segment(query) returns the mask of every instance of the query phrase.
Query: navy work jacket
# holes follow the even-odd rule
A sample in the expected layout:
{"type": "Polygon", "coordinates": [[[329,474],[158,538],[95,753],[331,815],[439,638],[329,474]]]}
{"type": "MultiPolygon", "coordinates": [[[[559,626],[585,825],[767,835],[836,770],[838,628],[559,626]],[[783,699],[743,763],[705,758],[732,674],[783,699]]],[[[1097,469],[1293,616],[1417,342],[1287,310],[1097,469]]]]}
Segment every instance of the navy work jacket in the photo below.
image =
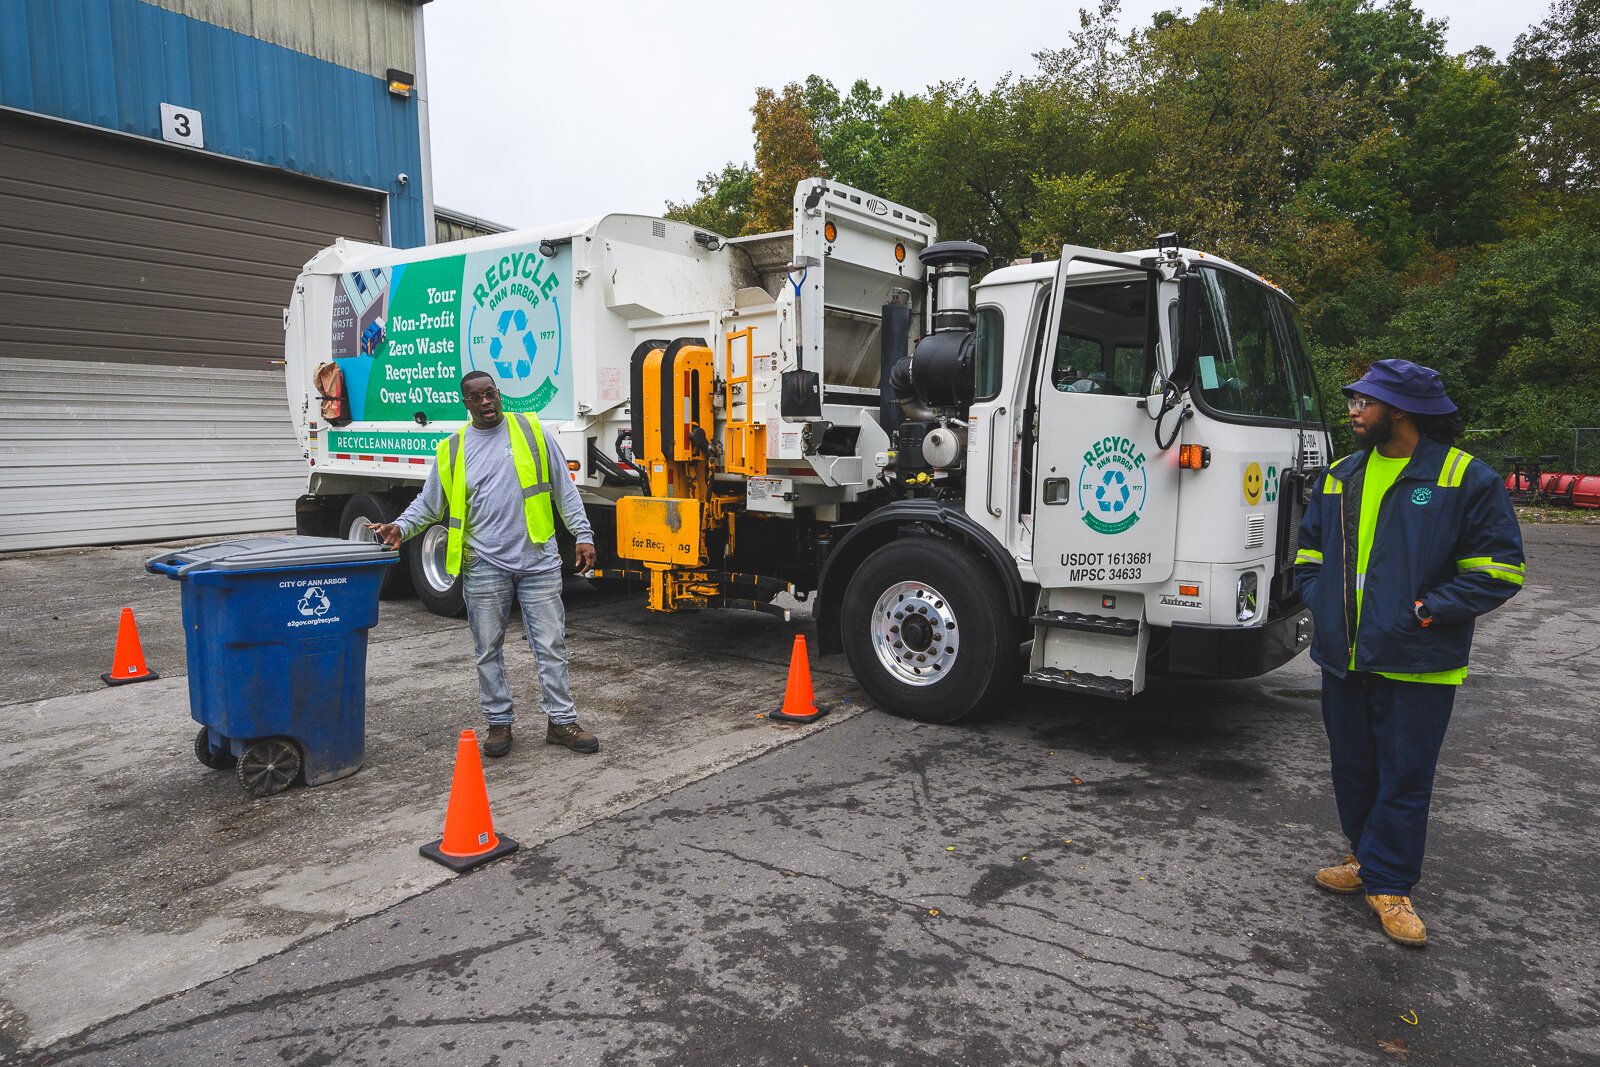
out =
{"type": "MultiPolygon", "coordinates": [[[[1501,480],[1491,468],[1464,452],[1424,437],[1381,503],[1364,583],[1359,627],[1354,636],[1357,671],[1428,674],[1467,666],[1475,618],[1499,606],[1523,587],[1525,570],[1520,528],[1501,480]],[[1413,610],[1420,599],[1434,618],[1427,628],[1420,626],[1413,610]]],[[[1356,571],[1361,498],[1369,449],[1338,460],[1313,492],[1303,519],[1296,562],[1296,586],[1315,617],[1315,635],[1310,652],[1313,661],[1342,678],[1351,665],[1351,633],[1356,615],[1356,571]]]]}

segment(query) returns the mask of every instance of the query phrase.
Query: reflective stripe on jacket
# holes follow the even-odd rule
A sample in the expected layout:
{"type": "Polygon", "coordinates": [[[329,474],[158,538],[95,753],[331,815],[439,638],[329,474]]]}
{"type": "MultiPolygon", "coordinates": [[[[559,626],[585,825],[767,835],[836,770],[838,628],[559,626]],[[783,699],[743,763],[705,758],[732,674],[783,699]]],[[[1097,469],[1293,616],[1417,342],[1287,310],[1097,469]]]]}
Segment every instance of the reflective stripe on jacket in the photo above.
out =
{"type": "MultiPolygon", "coordinates": [[[[1505,602],[1523,586],[1525,570],[1520,528],[1499,475],[1464,452],[1423,437],[1406,467],[1381,502],[1367,570],[1362,580],[1362,607],[1355,639],[1355,668],[1368,672],[1429,673],[1466,667],[1476,618],[1505,602]],[[1420,627],[1412,610],[1420,599],[1434,618],[1430,627],[1420,627]]],[[[1313,492],[1303,519],[1296,562],[1296,585],[1315,618],[1311,658],[1321,666],[1342,677],[1351,663],[1351,626],[1356,614],[1356,570],[1361,495],[1369,449],[1337,461],[1313,492]]]]}
{"type": "MultiPolygon", "coordinates": [[[[548,451],[537,416],[523,413],[511,413],[504,416],[510,424],[509,436],[514,463],[522,493],[528,536],[536,545],[549,541],[555,533],[548,451]]],[[[450,575],[460,574],[468,515],[466,477],[465,437],[468,427],[463,427],[438,444],[436,466],[447,508],[446,521],[448,534],[446,568],[450,575]]]]}

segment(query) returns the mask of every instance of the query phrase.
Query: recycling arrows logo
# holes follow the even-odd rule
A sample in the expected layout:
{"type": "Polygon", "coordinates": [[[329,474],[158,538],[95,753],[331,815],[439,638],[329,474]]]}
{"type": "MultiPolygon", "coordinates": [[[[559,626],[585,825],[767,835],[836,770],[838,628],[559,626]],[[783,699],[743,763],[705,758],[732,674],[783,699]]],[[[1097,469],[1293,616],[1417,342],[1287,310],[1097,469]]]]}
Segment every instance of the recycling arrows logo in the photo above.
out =
{"type": "Polygon", "coordinates": [[[1099,510],[1104,513],[1114,514],[1122,512],[1130,499],[1130,493],[1126,477],[1120,470],[1114,468],[1103,471],[1101,484],[1096,486],[1094,494],[1099,510]]]}
{"type": "Polygon", "coordinates": [[[490,338],[489,355],[500,380],[529,378],[538,348],[537,341],[529,327],[528,314],[520,307],[503,311],[499,316],[495,334],[490,338]]]}
{"type": "Polygon", "coordinates": [[[325,615],[331,608],[331,602],[322,588],[318,586],[312,586],[307,588],[305,592],[295,606],[301,615],[307,617],[319,617],[325,615]]]}

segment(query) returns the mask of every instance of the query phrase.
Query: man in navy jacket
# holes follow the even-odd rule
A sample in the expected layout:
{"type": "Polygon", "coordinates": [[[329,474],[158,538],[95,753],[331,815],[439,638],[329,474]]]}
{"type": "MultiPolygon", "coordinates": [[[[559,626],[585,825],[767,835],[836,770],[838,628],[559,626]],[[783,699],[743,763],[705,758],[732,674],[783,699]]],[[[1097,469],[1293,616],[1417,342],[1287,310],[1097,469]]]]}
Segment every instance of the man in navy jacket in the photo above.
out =
{"type": "Polygon", "coordinates": [[[1524,560],[1518,523],[1498,474],[1453,445],[1462,424],[1437,372],[1402,359],[1374,362],[1361,379],[1344,388],[1358,451],[1333,464],[1308,503],[1300,535],[1296,582],[1317,624],[1310,657],[1323,669],[1323,716],[1330,743],[1334,793],[1350,855],[1315,874],[1316,885],[1334,893],[1364,893],[1388,937],[1404,945],[1422,946],[1428,934],[1409,897],[1420,877],[1433,779],[1456,691],[1466,675],[1475,618],[1503,604],[1524,585],[1524,560]]]}

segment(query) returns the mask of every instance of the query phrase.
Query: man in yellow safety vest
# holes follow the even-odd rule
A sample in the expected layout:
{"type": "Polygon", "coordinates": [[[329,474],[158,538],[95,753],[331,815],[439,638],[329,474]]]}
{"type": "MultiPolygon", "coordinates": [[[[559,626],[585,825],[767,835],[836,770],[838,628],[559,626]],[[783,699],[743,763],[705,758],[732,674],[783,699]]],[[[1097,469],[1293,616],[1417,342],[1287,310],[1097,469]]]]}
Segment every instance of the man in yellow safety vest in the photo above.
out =
{"type": "Polygon", "coordinates": [[[478,668],[480,702],[489,726],[483,754],[497,758],[511,751],[514,710],[502,658],[502,647],[513,601],[521,605],[529,647],[534,652],[548,724],[545,742],[585,753],[598,752],[599,740],[577,723],[570,691],[562,596],[562,560],[554,539],[556,510],[575,539],[578,570],[592,570],[596,559],[591,528],[559,445],[531,413],[504,414],[500,391],[489,374],[474,370],[461,379],[462,398],[472,421],[439,444],[435,463],[420,494],[393,523],[368,524],[376,537],[393,547],[442,520],[448,528],[446,568],[452,574],[464,573],[463,590],[478,668]]]}

